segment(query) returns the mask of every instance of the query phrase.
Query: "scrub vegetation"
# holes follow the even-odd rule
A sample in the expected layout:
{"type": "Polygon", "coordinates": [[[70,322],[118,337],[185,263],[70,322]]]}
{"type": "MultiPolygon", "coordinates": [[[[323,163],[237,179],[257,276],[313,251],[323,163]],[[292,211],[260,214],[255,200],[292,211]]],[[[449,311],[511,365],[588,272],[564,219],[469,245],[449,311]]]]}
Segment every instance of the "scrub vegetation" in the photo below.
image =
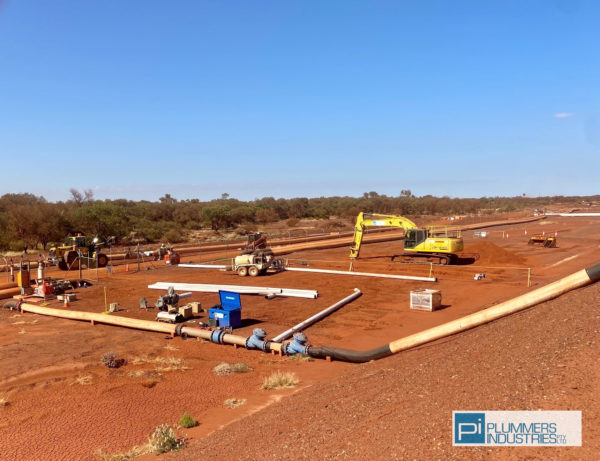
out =
{"type": "Polygon", "coordinates": [[[333,197],[277,199],[269,197],[248,201],[236,200],[225,193],[218,199],[203,202],[197,199],[177,200],[168,193],[155,202],[125,200],[96,200],[91,190],[80,191],[71,188],[71,199],[63,202],[49,203],[44,197],[31,194],[6,194],[0,197],[0,251],[46,250],[52,243],[61,243],[67,235],[82,231],[85,235],[105,237],[114,236],[119,244],[151,243],[161,241],[177,243],[187,240],[193,231],[204,229],[238,231],[241,236],[255,229],[258,225],[287,220],[288,227],[295,227],[301,219],[329,219],[329,232],[345,226],[361,211],[406,215],[489,214],[512,211],[528,207],[541,207],[554,203],[569,203],[578,204],[600,200],[600,196],[586,197],[498,197],[464,198],[437,197],[430,195],[415,197],[410,190],[401,190],[398,196],[381,195],[374,191],[366,192],[360,197],[333,197]]]}

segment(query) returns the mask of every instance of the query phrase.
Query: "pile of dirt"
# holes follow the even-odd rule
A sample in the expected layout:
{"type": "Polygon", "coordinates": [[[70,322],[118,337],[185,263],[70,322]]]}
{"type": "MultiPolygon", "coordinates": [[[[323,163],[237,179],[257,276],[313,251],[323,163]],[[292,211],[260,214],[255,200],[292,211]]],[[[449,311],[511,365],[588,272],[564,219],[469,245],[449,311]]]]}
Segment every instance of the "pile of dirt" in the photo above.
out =
{"type": "Polygon", "coordinates": [[[478,265],[526,266],[526,259],[514,253],[502,248],[495,244],[489,241],[482,240],[482,241],[468,245],[464,249],[464,254],[479,254],[479,259],[474,263],[478,265]]]}

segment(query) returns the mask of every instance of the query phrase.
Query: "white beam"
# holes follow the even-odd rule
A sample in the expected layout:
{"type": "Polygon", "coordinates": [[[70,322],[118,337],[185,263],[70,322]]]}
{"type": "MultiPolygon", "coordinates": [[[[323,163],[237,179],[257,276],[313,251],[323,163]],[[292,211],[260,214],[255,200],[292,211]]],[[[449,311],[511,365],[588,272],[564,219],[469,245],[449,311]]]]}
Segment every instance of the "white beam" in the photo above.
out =
{"type": "Polygon", "coordinates": [[[335,270],[318,269],[304,268],[296,268],[286,267],[285,270],[287,271],[308,272],[321,273],[342,275],[359,276],[375,277],[397,279],[436,282],[438,278],[432,277],[424,277],[389,274],[368,273],[364,272],[355,272],[335,270]]]}

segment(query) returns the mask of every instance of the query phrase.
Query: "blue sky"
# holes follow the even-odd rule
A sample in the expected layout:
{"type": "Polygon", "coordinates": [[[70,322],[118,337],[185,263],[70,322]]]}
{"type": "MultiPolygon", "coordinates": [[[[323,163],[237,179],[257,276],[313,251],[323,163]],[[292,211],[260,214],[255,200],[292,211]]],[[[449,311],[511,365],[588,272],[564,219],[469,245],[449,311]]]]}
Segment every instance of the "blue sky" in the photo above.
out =
{"type": "Polygon", "coordinates": [[[0,193],[31,192],[55,201],[68,198],[70,187],[93,190],[97,198],[156,199],[168,192],[176,198],[213,199],[226,192],[237,198],[356,195],[372,190],[394,196],[409,188],[413,193],[469,197],[504,195],[600,194],[600,1],[505,1],[324,1],[56,1],[0,0],[0,159],[3,166],[0,193]]]}

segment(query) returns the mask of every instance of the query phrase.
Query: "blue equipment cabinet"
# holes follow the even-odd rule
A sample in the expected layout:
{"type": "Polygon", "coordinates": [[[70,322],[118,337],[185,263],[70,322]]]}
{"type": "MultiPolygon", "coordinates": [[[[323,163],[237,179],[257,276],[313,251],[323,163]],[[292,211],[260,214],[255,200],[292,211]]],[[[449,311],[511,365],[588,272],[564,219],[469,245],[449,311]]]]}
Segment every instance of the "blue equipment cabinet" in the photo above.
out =
{"type": "Polygon", "coordinates": [[[228,327],[237,328],[241,326],[241,303],[240,294],[235,292],[219,291],[219,295],[221,303],[219,305],[209,309],[209,318],[217,320],[217,326],[222,327],[228,327]]]}

